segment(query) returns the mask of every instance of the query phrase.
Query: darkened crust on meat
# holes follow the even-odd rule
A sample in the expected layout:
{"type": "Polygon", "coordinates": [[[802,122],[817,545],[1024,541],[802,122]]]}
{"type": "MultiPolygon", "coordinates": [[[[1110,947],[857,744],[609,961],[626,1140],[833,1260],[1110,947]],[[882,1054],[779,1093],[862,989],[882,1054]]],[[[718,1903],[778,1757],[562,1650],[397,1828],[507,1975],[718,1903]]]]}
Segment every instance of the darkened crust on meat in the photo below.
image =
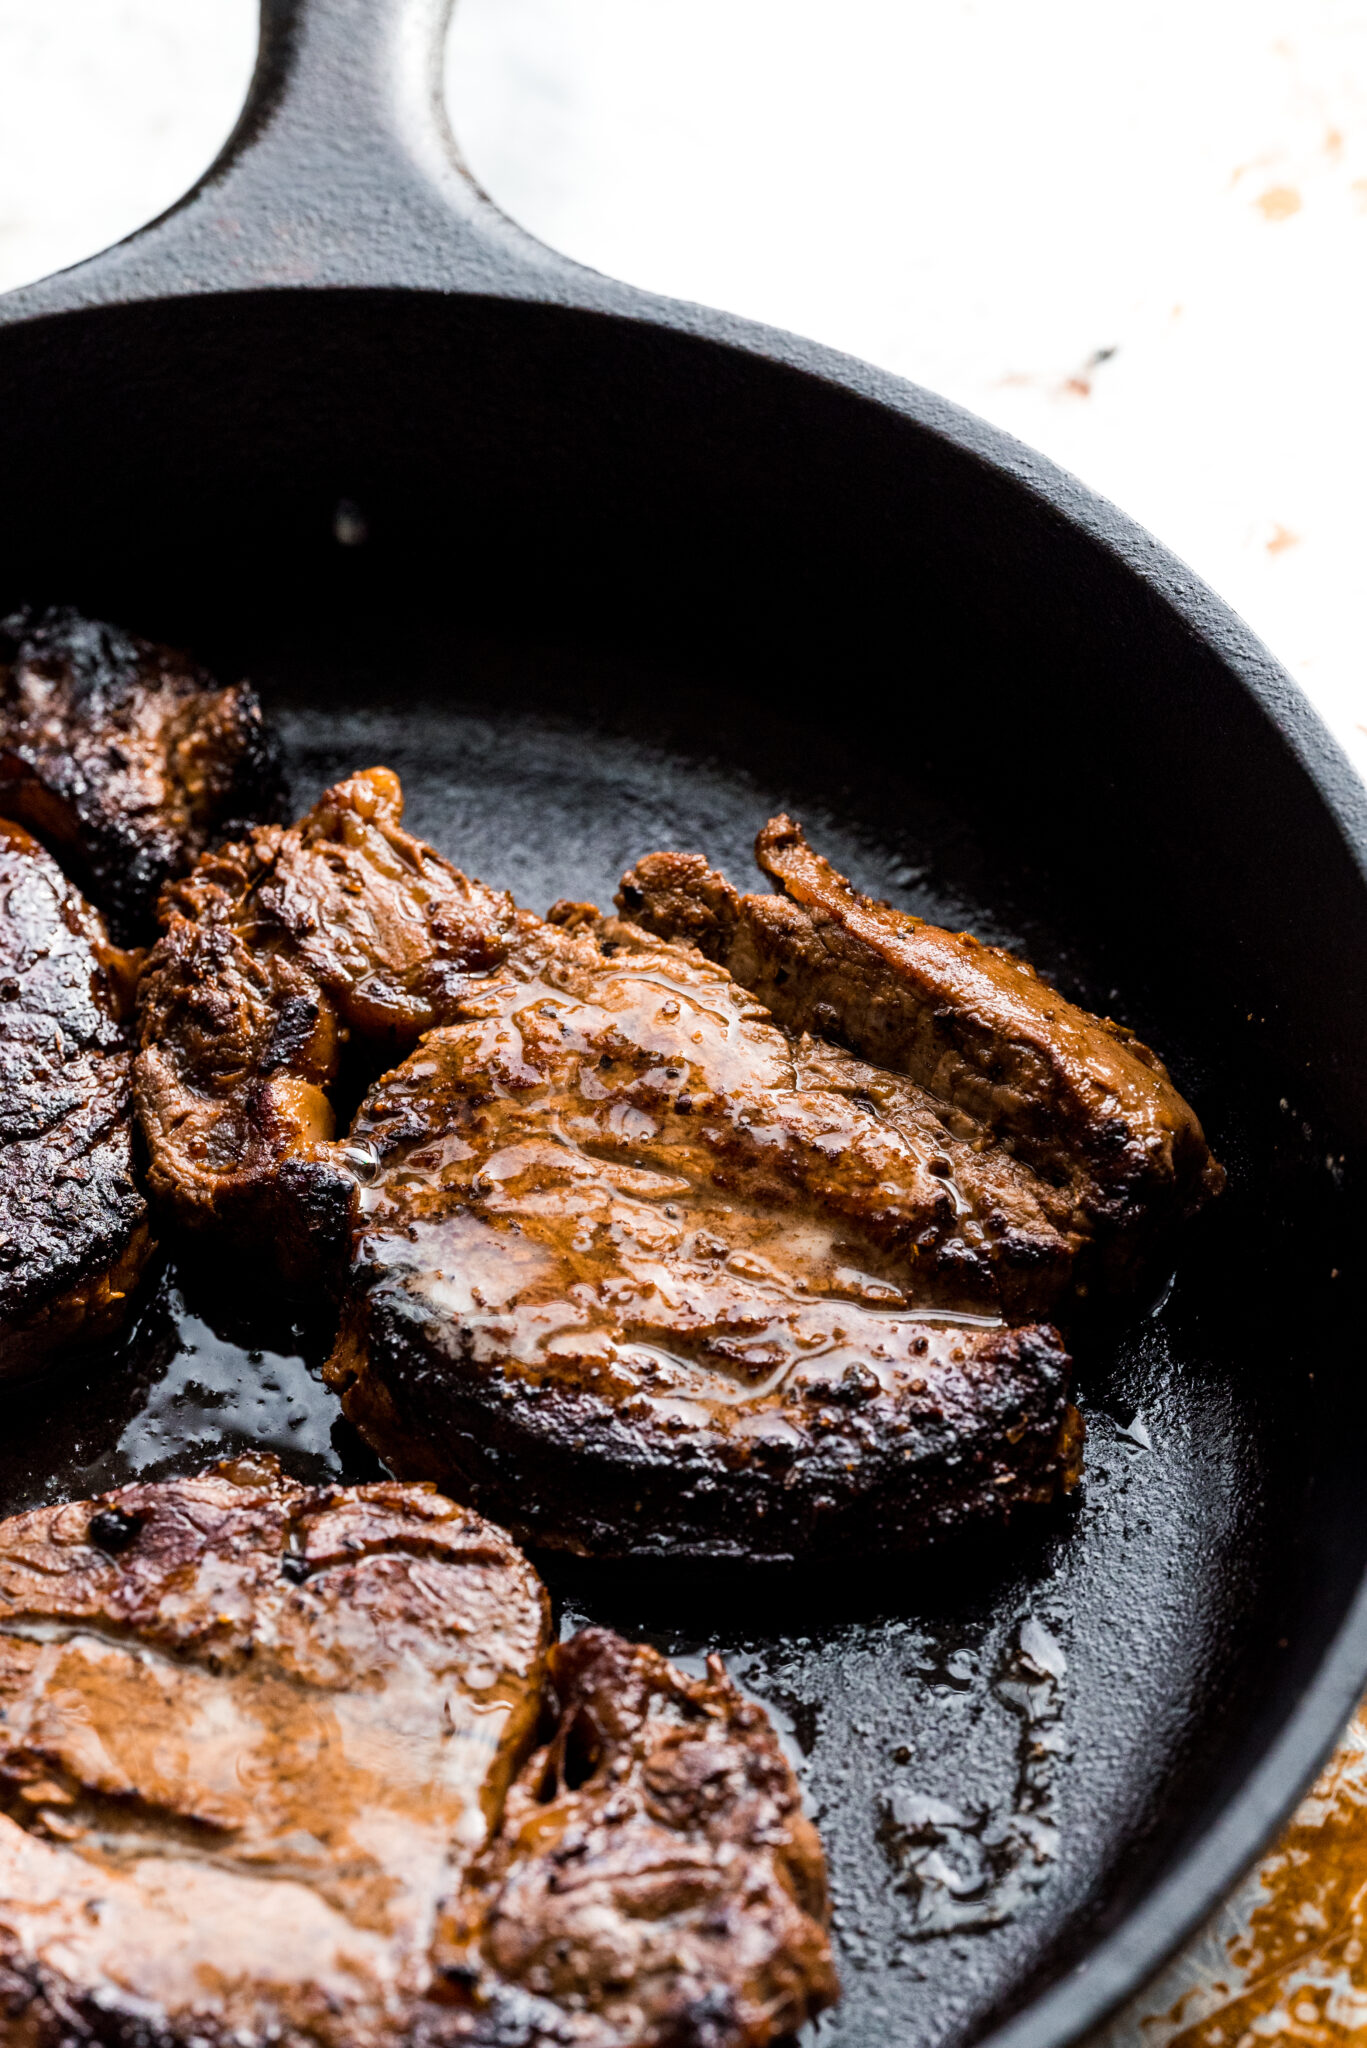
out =
{"type": "Polygon", "coordinates": [[[11,1981],[8,2023],[37,2048],[60,2042],[294,2042],[356,2048],[406,2040],[406,2021],[428,1991],[431,1918],[499,1818],[506,1787],[536,1731],[548,1628],[545,1596],[529,1566],[501,1533],[433,1492],[395,1485],[307,1490],[283,1481],[268,1461],[247,1460],[203,1478],[127,1487],[99,1501],[39,1510],[0,1526],[0,1952],[11,1981]]]}
{"type": "Polygon", "coordinates": [[[203,860],[164,896],[165,931],[142,981],[136,1087],[154,1190],[183,1222],[260,1252],[292,1282],[329,1278],[345,1296],[341,1334],[329,1369],[352,1419],[396,1472],[445,1482],[535,1540],[609,1554],[668,1549],[772,1557],[908,1544],[945,1527],[1051,1497],[1074,1473],[1066,1354],[1051,1328],[1004,1326],[1045,1312],[1068,1286],[1073,1254],[1017,1161],[961,1141],[917,1086],[808,1036],[795,1043],[722,968],[584,906],[562,906],[544,922],[463,875],[402,829],[398,781],[378,768],[337,785],[296,828],[268,828],[203,860]],[[344,1143],[334,1137],[332,1107],[347,1044],[380,1068],[421,1041],[372,1091],[344,1143]]]}
{"type": "Polygon", "coordinates": [[[245,1458],[197,1478],[138,1485],[0,1524],[0,1980],[5,2040],[30,2048],[192,2048],[507,2048],[554,2042],[588,2048],[665,2048],[679,2013],[716,2012],[715,2048],[758,2048],[834,1996],[820,1851],[768,1722],[716,1671],[701,1683],[597,1630],[553,1652],[561,1704],[557,1736],[522,1769],[546,1705],[547,1600],[532,1570],[500,1531],[428,1489],[396,1484],[308,1489],[283,1480],[272,1460],[245,1458]]]}
{"type": "Polygon", "coordinates": [[[460,1907],[439,1932],[437,1951],[453,2001],[488,2016],[478,2038],[517,2042],[560,2041],[555,2022],[572,2010],[584,2048],[635,2048],[654,2043],[757,2043],[787,2036],[839,1995],[826,1930],[829,1912],[821,1847],[766,1715],[739,1694],[714,1657],[704,1679],[684,1677],[653,1650],[590,1628],[550,1652],[560,1712],[553,1740],[529,1760],[508,1798],[502,1831],[475,1870],[460,1907]]]}
{"type": "Polygon", "coordinates": [[[105,914],[118,937],[130,941],[152,936],[158,890],[167,878],[184,872],[212,841],[248,822],[275,815],[281,791],[280,759],[250,685],[222,687],[183,656],[67,610],[16,614],[0,625],[0,811],[22,819],[46,843],[105,914]]]}
{"type": "Polygon", "coordinates": [[[185,1228],[213,1230],[231,1244],[265,1251],[289,1279],[312,1279],[342,1252],[353,1181],[336,1146],[330,1092],[349,1049],[378,1068],[403,1055],[424,1031],[453,1013],[469,981],[503,959],[517,915],[509,898],[468,879],[401,827],[402,794],[391,772],[376,768],[336,786],[293,828],[266,827],[202,860],[190,876],[164,893],[162,938],[153,951],[141,985],[136,1094],[149,1155],[149,1186],[185,1228]]]}
{"type": "Polygon", "coordinates": [[[1048,1499],[1076,1473],[1068,1358],[1049,1327],[1006,1328],[996,1312],[1003,1271],[1058,1287],[1057,1240],[1040,1217],[1003,1215],[1001,1189],[975,1177],[975,1155],[899,1112],[898,1083],[808,1039],[795,1046],[722,969],[631,928],[578,913],[523,939],[507,967],[467,994],[463,1021],[436,1031],[370,1094],[352,1129],[353,1150],[366,1166],[341,1338],[328,1370],[351,1418],[396,1471],[441,1479],[535,1541],[592,1553],[783,1557],[905,1547],[962,1522],[1002,1519],[1018,1504],[1048,1499]]]}
{"type": "Polygon", "coordinates": [[[28,1375],[65,1355],[111,1338],[121,1325],[152,1249],[146,1206],[134,1175],[130,1052],[121,1019],[129,978],[129,961],[110,945],[101,922],[49,856],[22,827],[0,819],[0,1379],[28,1375]]]}
{"type": "Polygon", "coordinates": [[[1194,1113],[1175,1088],[1160,1060],[1127,1029],[1064,1000],[1025,961],[963,933],[952,933],[862,896],[808,845],[799,826],[781,815],[760,830],[756,860],[785,892],[777,896],[741,895],[699,855],[660,853],[647,856],[623,878],[618,907],[652,933],[688,941],[730,970],[789,1030],[823,1031],[879,1066],[906,1075],[933,1095],[969,1137],[975,1131],[1008,1148],[1039,1177],[1041,1201],[1056,1224],[1116,1288],[1129,1287],[1167,1251],[1174,1231],[1224,1185],[1194,1113]]]}
{"type": "Polygon", "coordinates": [[[907,1551],[960,1528],[1000,1525],[1025,1503],[1046,1503],[1075,1483],[1080,1470],[1081,1428],[1068,1400],[1071,1361],[1049,1326],[953,1335],[928,1327],[920,1374],[886,1396],[870,1396],[857,1369],[828,1387],[795,1381],[791,1405],[757,1403],[739,1418],[772,1425],[743,1441],[693,1422],[681,1436],[629,1412],[620,1390],[575,1387],[561,1371],[551,1388],[508,1369],[474,1368],[448,1348],[462,1333],[422,1315],[408,1294],[391,1282],[368,1291],[352,1314],[331,1365],[348,1417],[396,1470],[416,1474],[441,1470],[445,1485],[507,1519],[526,1541],[588,1555],[788,1561],[907,1551]]]}

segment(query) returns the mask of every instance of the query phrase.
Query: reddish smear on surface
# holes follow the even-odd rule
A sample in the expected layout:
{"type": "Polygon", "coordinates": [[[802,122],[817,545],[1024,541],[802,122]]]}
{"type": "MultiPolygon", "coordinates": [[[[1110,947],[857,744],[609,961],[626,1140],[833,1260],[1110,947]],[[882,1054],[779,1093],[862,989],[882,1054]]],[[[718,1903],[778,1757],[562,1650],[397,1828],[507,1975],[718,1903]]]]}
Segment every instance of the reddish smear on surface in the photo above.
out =
{"type": "Polygon", "coordinates": [[[1165,2019],[1166,2048],[1270,2048],[1270,2044],[1295,2042],[1309,2048],[1359,2048],[1367,2038],[1367,1717],[1366,1702],[1347,1737],[1258,1873],[1261,1893],[1244,1934],[1229,1942],[1230,1982],[1188,1994],[1165,2019]],[[1182,2027],[1182,2010],[1215,1994],[1219,2002],[1191,2024],[1182,2027]]]}

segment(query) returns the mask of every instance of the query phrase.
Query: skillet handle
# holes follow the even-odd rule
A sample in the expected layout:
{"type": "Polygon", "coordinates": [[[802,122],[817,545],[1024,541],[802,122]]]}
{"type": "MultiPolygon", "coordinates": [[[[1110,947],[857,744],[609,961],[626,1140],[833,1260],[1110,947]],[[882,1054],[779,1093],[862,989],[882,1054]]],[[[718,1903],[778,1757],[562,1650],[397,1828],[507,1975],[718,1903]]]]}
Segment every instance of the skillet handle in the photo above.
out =
{"type": "Polygon", "coordinates": [[[570,280],[593,276],[541,244],[502,215],[465,170],[447,123],[442,92],[443,56],[452,0],[262,0],[259,56],[243,112],[218,158],[193,189],[166,213],[113,248],[0,300],[0,322],[101,304],[280,286],[393,287],[515,296],[564,297],[570,280]]]}

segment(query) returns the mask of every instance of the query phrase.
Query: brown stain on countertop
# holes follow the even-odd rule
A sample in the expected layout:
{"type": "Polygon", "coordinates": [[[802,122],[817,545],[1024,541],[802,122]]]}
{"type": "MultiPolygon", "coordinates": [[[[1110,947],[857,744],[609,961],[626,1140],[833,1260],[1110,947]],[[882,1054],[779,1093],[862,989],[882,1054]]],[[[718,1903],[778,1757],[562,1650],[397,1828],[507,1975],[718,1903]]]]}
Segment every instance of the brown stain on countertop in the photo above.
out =
{"type": "Polygon", "coordinates": [[[1253,202],[1267,222],[1274,223],[1285,221],[1301,211],[1303,202],[1300,194],[1293,186],[1277,185],[1265,189],[1253,202]]]}
{"type": "Polygon", "coordinates": [[[1258,1871],[1255,1898],[1244,1932],[1228,1941],[1229,1978],[1189,1991],[1173,2010],[1144,2020],[1144,2029],[1169,2048],[1269,2048],[1272,2043],[1297,2043],[1306,2048],[1338,2048],[1367,2041],[1367,1705],[1365,1701],[1337,1752],[1258,1871]],[[1199,2017],[1182,2023],[1195,2006],[1204,2008],[1199,2017]]]}

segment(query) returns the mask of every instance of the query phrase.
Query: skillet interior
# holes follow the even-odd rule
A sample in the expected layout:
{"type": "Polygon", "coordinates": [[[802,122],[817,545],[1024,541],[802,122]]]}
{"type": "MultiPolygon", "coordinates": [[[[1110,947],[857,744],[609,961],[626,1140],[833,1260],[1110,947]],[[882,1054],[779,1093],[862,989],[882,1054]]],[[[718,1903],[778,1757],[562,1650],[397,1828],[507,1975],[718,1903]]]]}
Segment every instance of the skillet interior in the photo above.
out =
{"type": "MultiPolygon", "coordinates": [[[[921,423],[707,342],[536,306],[336,293],[248,297],[79,315],[2,335],[5,598],[67,598],[254,676],[283,718],[300,802],[339,770],[384,759],[402,773],[415,830],[538,909],[559,893],[607,898],[625,861],[656,844],[699,845],[741,879],[755,824],[782,803],[860,883],[910,908],[1021,946],[1072,995],[1126,1018],[1159,1046],[1201,1111],[1232,1185],[1156,1313],[1078,1339],[1090,1436],[1085,1500],[1003,1545],[818,1580],[549,1568],[568,1615],[607,1619],[680,1651],[718,1643],[791,1733],[834,1866],[846,2000],[823,2040],[968,2039],[1067,1972],[1199,1838],[1265,1750],[1347,1610],[1367,1552],[1356,1456],[1363,1411],[1353,1155],[1367,1121],[1357,1047],[1367,1004],[1367,898],[1311,781],[1224,662],[1084,533],[921,423]],[[952,1896],[909,1877],[905,1794],[939,1799],[946,1862],[964,1869],[1025,1808],[1058,1833],[1043,1886],[994,1877],[959,1932],[926,1932],[952,1896]],[[1021,1627],[1046,1629],[1067,1671],[1023,1687],[1021,1627]],[[339,498],[365,516],[363,547],[332,538],[339,498]]],[[[253,1275],[172,1272],[123,1359],[8,1401],[0,1507],[89,1490],[129,1471],[193,1468],[223,1444],[263,1435],[303,1471],[369,1470],[308,1370],[320,1338],[243,1314],[253,1275]]]]}

